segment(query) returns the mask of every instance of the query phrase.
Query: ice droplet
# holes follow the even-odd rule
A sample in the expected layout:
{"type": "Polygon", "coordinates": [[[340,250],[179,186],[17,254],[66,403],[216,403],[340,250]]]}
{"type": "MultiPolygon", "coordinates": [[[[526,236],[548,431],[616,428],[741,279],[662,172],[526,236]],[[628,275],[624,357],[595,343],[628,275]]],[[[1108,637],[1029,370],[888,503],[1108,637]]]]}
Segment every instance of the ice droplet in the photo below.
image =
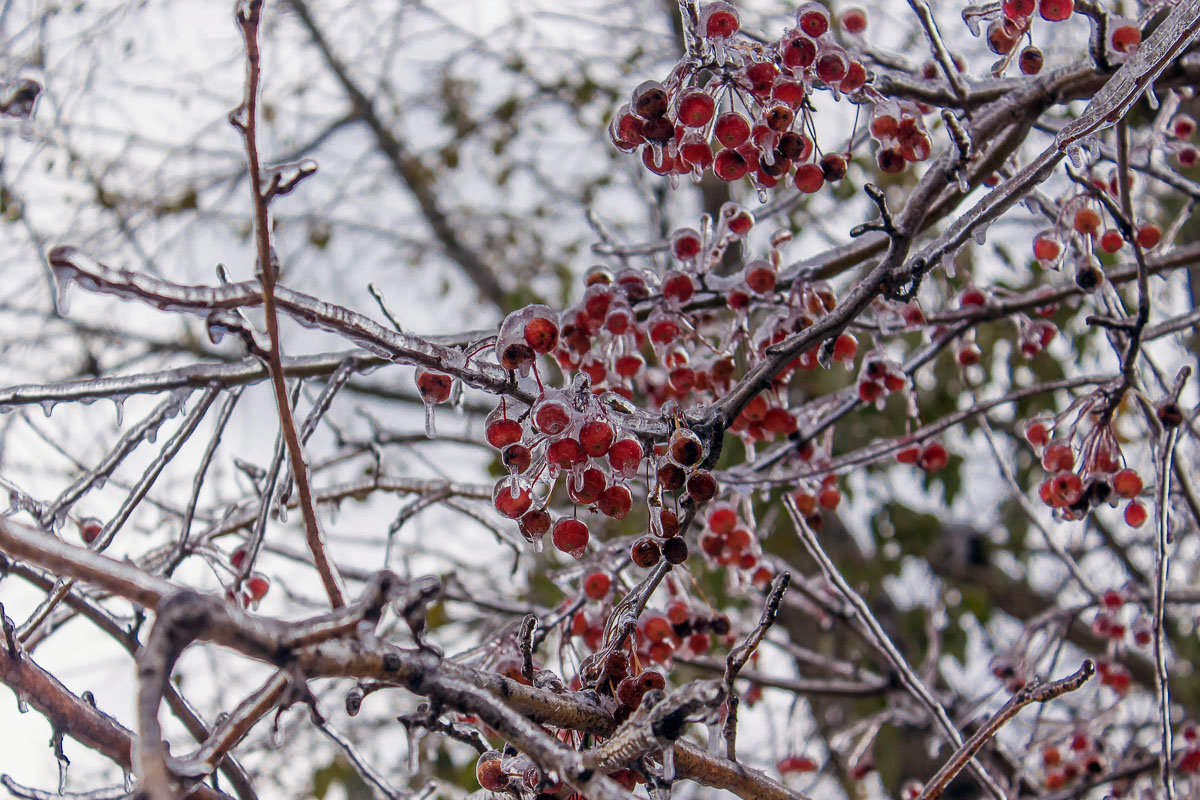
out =
{"type": "Polygon", "coordinates": [[[674,747],[672,745],[664,748],[661,755],[662,765],[662,776],[663,780],[669,783],[674,781],[675,777],[675,770],[674,747]]]}
{"type": "Polygon", "coordinates": [[[760,203],[763,204],[767,203],[769,199],[769,194],[765,187],[756,184],[755,188],[757,197],[760,203]]]}
{"type": "Polygon", "coordinates": [[[50,417],[57,402],[48,399],[40,402],[41,409],[46,417],[50,417]]]}
{"type": "Polygon", "coordinates": [[[1074,143],[1068,146],[1066,153],[1068,158],[1077,169],[1082,169],[1084,165],[1084,154],[1082,148],[1077,144],[1074,143]]]}
{"type": "Polygon", "coordinates": [[[989,226],[986,224],[980,224],[975,229],[972,234],[974,240],[977,245],[981,246],[985,245],[989,226]]]}
{"type": "Polygon", "coordinates": [[[24,694],[16,694],[17,704],[18,713],[25,714],[29,712],[29,706],[24,694]]]}
{"type": "Polygon", "coordinates": [[[437,435],[436,430],[434,407],[432,403],[425,402],[425,436],[430,439],[435,439],[437,435]]]}

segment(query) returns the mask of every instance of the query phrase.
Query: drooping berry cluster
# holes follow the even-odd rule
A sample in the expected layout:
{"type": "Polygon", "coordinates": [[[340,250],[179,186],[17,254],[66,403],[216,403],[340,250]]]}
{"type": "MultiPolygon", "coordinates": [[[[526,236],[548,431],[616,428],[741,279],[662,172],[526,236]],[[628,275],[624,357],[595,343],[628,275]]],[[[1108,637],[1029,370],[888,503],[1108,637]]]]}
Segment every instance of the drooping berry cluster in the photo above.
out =
{"type": "MultiPolygon", "coordinates": [[[[683,57],[664,82],[646,81],[634,90],[631,101],[617,110],[608,130],[612,143],[625,152],[639,151],[644,165],[657,175],[690,175],[697,180],[709,169],[721,180],[736,181],[746,177],[762,191],[790,177],[797,188],[806,193],[817,192],[826,181],[840,181],[846,174],[846,154],[831,152],[821,156],[809,135],[811,106],[805,99],[818,88],[870,101],[867,70],[833,39],[828,11],[816,2],[804,3],[796,14],[797,25],[767,46],[739,34],[740,22],[736,8],[719,0],[705,4],[699,13],[695,51],[683,57]]],[[[843,29],[853,35],[864,31],[867,16],[856,8],[842,17],[843,29]]]]}
{"type": "MultiPolygon", "coordinates": [[[[1115,220],[1105,226],[1105,207],[1087,191],[1078,190],[1063,198],[1058,216],[1051,229],[1039,232],[1033,239],[1033,254],[1042,266],[1057,269],[1072,265],[1076,284],[1085,291],[1097,291],[1105,282],[1105,274],[1099,261],[1099,254],[1111,255],[1119,252],[1130,241],[1134,241],[1143,250],[1150,250],[1158,246],[1162,239],[1162,230],[1153,222],[1141,222],[1131,231],[1123,233],[1115,220]]],[[[1091,186],[1095,192],[1106,195],[1114,201],[1119,199],[1118,177],[1115,170],[1105,177],[1095,174],[1091,175],[1091,186]]]]}
{"type": "MultiPolygon", "coordinates": [[[[1143,490],[1143,482],[1137,471],[1122,466],[1120,446],[1109,423],[1094,424],[1087,433],[1079,437],[1078,454],[1074,446],[1079,418],[1058,436],[1058,422],[1053,419],[1034,419],[1025,425],[1025,438],[1040,455],[1042,466],[1049,475],[1037,488],[1041,500],[1067,520],[1082,519],[1092,508],[1105,503],[1114,504],[1119,500],[1128,500],[1124,513],[1125,522],[1133,527],[1140,527],[1147,519],[1146,507],[1137,499],[1143,490]]],[[[1097,399],[1092,398],[1080,413],[1081,418],[1097,399]]]]}

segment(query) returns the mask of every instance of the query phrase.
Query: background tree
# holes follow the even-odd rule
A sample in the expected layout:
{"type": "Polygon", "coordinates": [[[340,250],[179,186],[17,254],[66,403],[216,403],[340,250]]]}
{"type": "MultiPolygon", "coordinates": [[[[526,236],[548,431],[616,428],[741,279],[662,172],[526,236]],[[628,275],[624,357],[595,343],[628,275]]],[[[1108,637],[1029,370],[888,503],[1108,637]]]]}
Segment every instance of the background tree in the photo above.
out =
{"type": "Polygon", "coordinates": [[[736,796],[1185,797],[1197,792],[1195,604],[1194,342],[1193,103],[1200,4],[1017,0],[986,4],[648,3],[239,3],[233,18],[204,6],[29,2],[0,7],[3,263],[0,481],[11,501],[0,527],[0,678],[17,697],[3,785],[13,796],[464,796],[736,796]]]}

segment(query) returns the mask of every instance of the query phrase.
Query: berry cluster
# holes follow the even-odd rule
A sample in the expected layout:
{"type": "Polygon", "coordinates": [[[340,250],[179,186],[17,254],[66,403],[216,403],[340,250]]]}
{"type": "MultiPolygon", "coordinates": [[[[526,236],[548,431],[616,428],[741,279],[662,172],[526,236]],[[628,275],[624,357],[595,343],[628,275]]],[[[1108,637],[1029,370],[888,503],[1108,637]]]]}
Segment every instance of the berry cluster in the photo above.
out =
{"type": "MultiPolygon", "coordinates": [[[[1127,242],[1134,241],[1142,250],[1150,250],[1158,246],[1162,239],[1162,230],[1153,222],[1141,222],[1131,231],[1123,234],[1116,219],[1106,226],[1103,212],[1106,207],[1086,191],[1078,191],[1063,199],[1055,224],[1051,229],[1039,232],[1033,239],[1033,254],[1041,265],[1048,268],[1061,269],[1068,262],[1074,266],[1075,283],[1085,291],[1095,291],[1104,284],[1105,276],[1098,260],[1098,254],[1111,255],[1120,252],[1127,242]]],[[[1107,196],[1115,201],[1119,198],[1118,178],[1115,169],[1107,177],[1093,174],[1089,182],[1094,193],[1107,196]]]]}
{"type": "MultiPolygon", "coordinates": [[[[836,153],[821,155],[809,135],[811,106],[806,99],[816,88],[869,100],[868,74],[860,61],[854,60],[830,35],[831,24],[827,10],[815,1],[802,4],[796,15],[797,25],[767,45],[740,34],[738,11],[728,3],[718,0],[702,7],[696,29],[696,47],[675,66],[665,81],[645,81],[634,90],[630,103],[617,110],[608,132],[614,145],[625,152],[639,151],[644,165],[656,175],[690,175],[698,181],[709,169],[721,180],[733,182],[747,177],[762,192],[791,177],[795,186],[806,194],[818,191],[826,181],[836,182],[846,175],[846,155],[836,153]]],[[[842,29],[854,36],[866,28],[866,15],[854,8],[841,17],[842,29]]]]}
{"type": "MultiPolygon", "coordinates": [[[[1040,499],[1067,520],[1082,519],[1092,507],[1105,503],[1115,504],[1119,499],[1128,500],[1124,513],[1125,522],[1133,527],[1140,527],[1147,519],[1146,507],[1137,499],[1143,490],[1143,481],[1135,470],[1121,466],[1121,450],[1109,423],[1095,424],[1080,440],[1078,457],[1073,444],[1079,419],[1065,431],[1065,436],[1056,437],[1058,421],[1052,419],[1034,419],[1025,425],[1025,437],[1040,455],[1042,466],[1049,475],[1040,485],[1038,490],[1040,499]]],[[[1090,408],[1091,403],[1086,403],[1080,417],[1090,408]]]]}
{"type": "MultiPolygon", "coordinates": [[[[615,272],[599,265],[586,272],[584,298],[560,315],[542,305],[523,308],[506,317],[492,350],[503,368],[536,377],[540,391],[532,407],[504,398],[485,420],[485,436],[508,473],[494,486],[493,505],[501,515],[517,520],[524,537],[538,548],[546,532],[557,549],[581,559],[592,533],[577,511],[554,521],[547,509],[561,476],[569,502],[620,521],[633,511],[635,489],[630,485],[649,461],[645,494],[649,515],[647,534],[634,541],[629,553],[636,566],[651,567],[662,559],[679,564],[688,557],[688,546],[678,534],[678,500],[699,506],[718,496],[718,483],[705,467],[711,445],[689,427],[679,409],[717,401],[732,385],[736,377],[734,354],[743,351],[749,368],[768,355],[769,347],[808,327],[836,308],[836,295],[825,282],[797,280],[785,291],[777,290],[776,279],[789,233],[775,235],[767,258],[750,260],[740,273],[725,278],[715,272],[730,244],[743,239],[755,223],[752,215],[736,203],[725,204],[716,223],[704,216],[699,230],[682,227],[670,238],[671,265],[661,273],[629,266],[615,272]],[[634,401],[659,411],[671,427],[667,441],[650,444],[622,427],[622,400],[634,401]],[[544,384],[537,357],[552,357],[570,382],[566,389],[544,384]],[[751,305],[770,308],[770,314],[750,316],[751,305]],[[725,311],[714,310],[712,300],[724,298],[725,311]]],[[[749,446],[794,433],[799,424],[786,405],[787,391],[772,391],[753,397],[729,428],[749,446]]],[[[825,346],[815,345],[785,368],[774,383],[782,390],[796,370],[814,370],[836,361],[852,365],[859,348],[854,335],[844,331],[825,346]]],[[[908,388],[900,366],[876,351],[863,369],[863,386],[880,386],[879,394],[908,388]]],[[[449,400],[453,386],[449,376],[419,369],[417,387],[428,406],[449,400]]],[[[829,476],[819,491],[827,510],[838,490],[829,476]]],[[[803,461],[815,457],[816,447],[811,442],[797,452],[803,461]]],[[[754,558],[753,553],[738,551],[736,564],[754,558]]],[[[720,561],[720,551],[707,553],[720,561]]]]}
{"type": "MultiPolygon", "coordinates": [[[[728,567],[733,577],[762,588],[769,584],[774,574],[773,570],[762,558],[761,547],[753,524],[741,519],[734,504],[725,502],[713,505],[707,516],[705,529],[700,535],[698,542],[700,549],[711,563],[728,567]]],[[[837,489],[831,488],[836,495],[837,489]]]]}
{"type": "Polygon", "coordinates": [[[1106,767],[1102,741],[1084,731],[1076,731],[1064,742],[1044,746],[1041,751],[1041,758],[1043,773],[1043,784],[1048,790],[1055,791],[1063,788],[1081,779],[1085,780],[1103,773],[1106,767]]]}
{"type": "MultiPolygon", "coordinates": [[[[1006,0],[999,6],[985,6],[963,13],[976,36],[980,34],[981,23],[987,22],[985,37],[988,48],[1002,58],[993,66],[992,75],[1000,76],[1016,54],[1020,71],[1027,75],[1039,74],[1044,63],[1043,52],[1031,43],[1018,52],[1017,47],[1023,38],[1031,34],[1035,13],[1048,22],[1059,22],[1068,19],[1075,10],[1073,0],[1006,0]]],[[[1134,22],[1113,16],[1108,19],[1109,43],[1115,57],[1122,58],[1136,50],[1141,41],[1141,32],[1134,22]]]]}

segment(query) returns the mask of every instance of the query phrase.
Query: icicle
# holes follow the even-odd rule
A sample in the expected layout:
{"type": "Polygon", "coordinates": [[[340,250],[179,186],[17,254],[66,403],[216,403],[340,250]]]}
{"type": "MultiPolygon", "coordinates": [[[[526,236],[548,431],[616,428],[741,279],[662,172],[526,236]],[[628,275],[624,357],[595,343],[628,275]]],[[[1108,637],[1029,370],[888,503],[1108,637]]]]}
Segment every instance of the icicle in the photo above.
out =
{"type": "Polygon", "coordinates": [[[425,401],[425,436],[430,439],[435,439],[437,435],[436,431],[434,405],[425,401]]]}
{"type": "Polygon", "coordinates": [[[652,162],[654,169],[661,169],[665,162],[665,153],[661,144],[657,142],[651,142],[649,145],[651,149],[652,157],[652,162]]]}
{"type": "Polygon", "coordinates": [[[769,194],[766,188],[760,185],[755,186],[758,201],[763,204],[767,203],[769,199],[769,194]]]}
{"type": "Polygon", "coordinates": [[[981,224],[976,227],[972,234],[974,240],[977,245],[981,246],[985,244],[989,226],[989,224],[981,224]]]}
{"type": "Polygon", "coordinates": [[[408,770],[410,775],[417,775],[419,771],[419,754],[420,734],[411,726],[407,726],[407,741],[408,745],[407,756],[407,762],[408,770]]]}
{"type": "Polygon", "coordinates": [[[56,404],[56,401],[47,399],[40,402],[41,409],[47,418],[51,417],[52,412],[56,404]]]}
{"type": "Polygon", "coordinates": [[[67,316],[69,308],[69,291],[70,285],[75,275],[75,270],[68,266],[52,266],[52,272],[56,284],[55,305],[57,313],[61,316],[67,316]]]}
{"type": "Polygon", "coordinates": [[[1077,144],[1073,143],[1068,146],[1066,151],[1066,155],[1073,165],[1078,169],[1082,169],[1084,165],[1084,158],[1083,149],[1077,144]]]}
{"type": "Polygon", "coordinates": [[[957,175],[959,191],[964,194],[968,194],[971,190],[970,184],[967,178],[965,170],[959,170],[957,175]]]}
{"type": "Polygon", "coordinates": [[[661,755],[662,767],[662,778],[669,785],[675,778],[674,746],[671,745],[664,748],[661,755]]]}
{"type": "Polygon", "coordinates": [[[724,66],[727,60],[728,56],[726,48],[726,39],[718,37],[711,40],[714,52],[714,59],[718,66],[724,66]]]}
{"type": "Polygon", "coordinates": [[[122,427],[123,425],[124,396],[116,395],[110,397],[114,405],[117,427],[122,427]]]}
{"type": "Polygon", "coordinates": [[[660,504],[655,504],[650,506],[650,528],[652,535],[659,539],[664,538],[663,534],[664,532],[662,522],[662,509],[660,504]]]}
{"type": "Polygon", "coordinates": [[[949,252],[942,254],[941,261],[941,267],[947,278],[953,279],[956,275],[956,263],[954,257],[949,252]]]}
{"type": "Polygon", "coordinates": [[[459,414],[463,413],[465,405],[465,393],[462,381],[454,381],[452,385],[450,404],[454,411],[459,414]]]}
{"type": "Polygon", "coordinates": [[[720,755],[720,746],[723,741],[722,730],[722,725],[719,719],[715,719],[707,723],[708,739],[708,749],[710,754],[716,755],[720,755]]]}
{"type": "Polygon", "coordinates": [[[668,182],[672,190],[676,190],[679,188],[680,182],[679,174],[673,171],[668,177],[668,182]]]}
{"type": "Polygon", "coordinates": [[[29,712],[29,705],[23,694],[16,694],[18,713],[25,714],[29,712]]]}
{"type": "Polygon", "coordinates": [[[288,508],[286,503],[280,503],[277,510],[278,521],[282,524],[287,524],[288,520],[288,508]]]}

